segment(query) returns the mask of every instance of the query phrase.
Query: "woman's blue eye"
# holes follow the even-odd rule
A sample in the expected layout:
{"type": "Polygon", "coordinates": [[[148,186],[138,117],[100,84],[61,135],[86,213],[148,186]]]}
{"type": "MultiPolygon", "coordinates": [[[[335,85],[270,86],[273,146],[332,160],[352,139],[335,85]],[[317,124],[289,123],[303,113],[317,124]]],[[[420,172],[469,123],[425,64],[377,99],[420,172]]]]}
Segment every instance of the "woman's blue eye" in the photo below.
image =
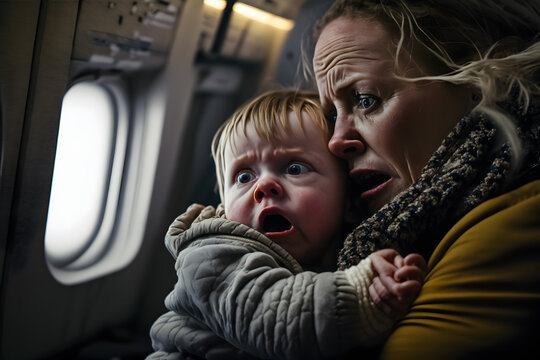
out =
{"type": "Polygon", "coordinates": [[[237,175],[237,182],[241,184],[245,184],[248,183],[254,179],[255,177],[252,173],[248,172],[243,172],[237,175]]]}
{"type": "Polygon", "coordinates": [[[291,163],[287,168],[287,174],[292,175],[298,175],[306,173],[310,171],[310,168],[307,166],[303,164],[299,163],[291,163]]]}
{"type": "Polygon", "coordinates": [[[327,121],[328,121],[332,124],[334,124],[336,122],[337,118],[337,114],[333,113],[326,115],[326,117],[327,121]]]}
{"type": "Polygon", "coordinates": [[[355,92],[355,94],[354,95],[357,101],[358,105],[364,109],[367,109],[373,106],[378,99],[375,96],[367,94],[362,94],[355,92]]]}

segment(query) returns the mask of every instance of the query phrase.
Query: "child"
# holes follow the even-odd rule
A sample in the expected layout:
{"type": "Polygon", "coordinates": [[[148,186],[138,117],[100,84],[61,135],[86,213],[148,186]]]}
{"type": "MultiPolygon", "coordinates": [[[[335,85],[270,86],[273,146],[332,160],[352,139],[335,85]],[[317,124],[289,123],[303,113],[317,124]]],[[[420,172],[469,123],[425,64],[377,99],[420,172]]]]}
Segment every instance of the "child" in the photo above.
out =
{"type": "Polygon", "coordinates": [[[402,259],[394,250],[383,250],[373,254],[359,264],[344,271],[316,273],[302,269],[328,269],[335,263],[346,205],[346,174],[344,166],[329,152],[327,145],[330,134],[316,95],[294,91],[275,91],[261,95],[235,113],[217,132],[212,145],[220,193],[226,217],[212,208],[195,205],[173,222],[166,238],[167,246],[175,258],[178,281],[173,291],[166,299],[166,306],[171,311],[158,319],[152,327],[151,335],[155,352],[149,358],[232,358],[313,359],[339,356],[360,345],[373,345],[382,340],[399,316],[410,304],[419,291],[425,268],[423,258],[414,254],[402,259]]]}

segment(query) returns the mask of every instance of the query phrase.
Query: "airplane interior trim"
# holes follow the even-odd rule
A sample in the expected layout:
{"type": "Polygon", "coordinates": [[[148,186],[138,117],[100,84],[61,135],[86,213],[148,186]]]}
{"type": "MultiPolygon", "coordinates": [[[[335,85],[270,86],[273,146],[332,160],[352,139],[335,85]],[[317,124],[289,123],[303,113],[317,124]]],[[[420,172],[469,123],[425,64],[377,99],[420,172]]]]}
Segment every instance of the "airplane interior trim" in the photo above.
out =
{"type": "Polygon", "coordinates": [[[218,205],[219,199],[209,145],[215,131],[235,109],[250,98],[272,88],[298,84],[302,40],[308,36],[310,24],[329,6],[329,0],[244,0],[0,0],[0,262],[0,359],[141,359],[151,351],[149,327],[164,310],[164,298],[175,282],[174,262],[162,241],[170,222],[192,202],[218,205]],[[67,116],[70,91],[86,86],[102,90],[105,111],[91,98],[77,106],[72,119],[80,134],[67,136],[71,145],[64,151],[73,157],[64,168],[74,176],[58,180],[58,190],[54,190],[55,161],[64,147],[58,137],[67,116]],[[86,126],[104,126],[94,134],[83,129],[83,115],[89,115],[86,126]],[[55,191],[65,197],[63,211],[53,204],[55,191]]]}

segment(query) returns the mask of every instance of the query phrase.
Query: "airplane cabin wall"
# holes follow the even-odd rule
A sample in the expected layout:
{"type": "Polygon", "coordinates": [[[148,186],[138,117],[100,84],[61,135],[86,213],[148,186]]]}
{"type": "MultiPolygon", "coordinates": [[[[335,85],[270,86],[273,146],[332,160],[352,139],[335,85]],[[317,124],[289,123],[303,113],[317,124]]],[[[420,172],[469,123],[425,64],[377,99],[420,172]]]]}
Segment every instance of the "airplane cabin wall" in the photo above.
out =
{"type": "MultiPolygon", "coordinates": [[[[0,359],[44,359],[105,358],[112,347],[125,347],[117,352],[140,358],[151,350],[148,335],[149,324],[164,310],[163,298],[170,289],[156,284],[156,278],[172,286],[175,274],[169,264],[171,258],[162,245],[164,227],[149,219],[144,242],[135,259],[127,268],[78,285],[66,286],[54,279],[47,267],[44,251],[44,236],[62,98],[70,83],[70,65],[80,2],[71,0],[27,1],[10,0],[0,2],[1,89],[3,129],[6,141],[3,152],[1,195],[0,259],[2,267],[2,278],[0,298],[0,359]]],[[[160,111],[171,132],[160,146],[170,152],[174,131],[181,132],[182,114],[193,90],[185,82],[189,75],[169,73],[165,78],[157,75],[145,82],[145,76],[127,75],[126,79],[137,87],[131,95],[142,98],[133,110],[144,112],[153,107],[148,99],[153,87],[155,97],[171,91],[176,97],[168,100],[177,106],[160,111]],[[168,79],[175,80],[177,85],[170,83],[168,79]]],[[[186,58],[192,59],[196,45],[187,31],[196,30],[202,3],[198,0],[188,0],[185,5],[183,38],[175,41],[193,42],[177,49],[176,63],[190,71],[186,58]]],[[[149,213],[163,217],[160,204],[167,196],[167,173],[159,169],[170,164],[157,164],[157,170],[165,174],[157,181],[149,213]]]]}
{"type": "MultiPolygon", "coordinates": [[[[14,41],[10,44],[1,44],[6,55],[18,51],[18,47],[32,45],[32,51],[26,55],[31,64],[28,68],[19,68],[16,76],[29,79],[27,94],[19,93],[19,101],[24,99],[25,106],[17,112],[21,132],[17,151],[5,154],[6,163],[16,163],[16,171],[12,174],[14,183],[11,202],[2,202],[2,206],[11,206],[6,240],[2,281],[2,322],[0,351],[3,358],[36,358],[55,348],[58,343],[80,332],[72,329],[76,323],[76,316],[65,322],[62,315],[75,301],[67,294],[51,297],[67,290],[52,279],[45,263],[43,248],[43,237],[46,219],[62,96],[67,88],[69,64],[77,11],[78,3],[54,1],[44,2],[36,1],[14,2],[3,3],[1,13],[5,15],[4,8],[9,8],[11,17],[2,26],[10,29],[1,33],[9,33],[14,41]],[[35,41],[17,37],[24,25],[17,21],[27,12],[35,14],[33,24],[35,41]]],[[[9,92],[17,88],[17,79],[5,84],[3,92],[9,92]]],[[[10,117],[8,124],[15,123],[10,117]]]]}
{"type": "Polygon", "coordinates": [[[2,27],[0,34],[0,44],[2,51],[0,51],[0,112],[1,129],[0,184],[0,269],[4,268],[5,255],[11,207],[11,202],[15,185],[15,176],[17,169],[19,148],[22,135],[23,123],[31,71],[33,51],[39,12],[39,1],[18,2],[12,1],[0,3],[0,23],[2,27]]]}
{"type": "MultiPolygon", "coordinates": [[[[172,258],[163,245],[163,236],[171,221],[193,201],[215,205],[220,201],[213,189],[215,178],[209,143],[217,127],[244,101],[269,88],[298,85],[290,83],[291,75],[274,76],[274,66],[296,69],[299,56],[299,34],[305,35],[303,28],[293,30],[294,39],[285,43],[285,51],[279,56],[285,33],[271,37],[264,61],[200,52],[199,34],[203,0],[186,0],[165,67],[148,71],[120,73],[130,89],[132,121],[156,121],[162,117],[164,124],[149,211],[143,242],[136,258],[124,269],[80,284],[67,286],[54,279],[47,267],[44,250],[44,237],[62,98],[71,83],[87,65],[73,58],[77,41],[76,31],[82,4],[93,0],[1,0],[0,5],[0,97],[3,142],[0,187],[0,354],[0,359],[108,359],[114,354],[124,359],[139,358],[151,350],[148,335],[149,326],[165,309],[162,301],[174,285],[176,277],[172,258]],[[228,87],[208,85],[204,80],[225,80],[237,85],[228,87]]],[[[265,32],[251,23],[250,30],[265,32]]],[[[118,0],[114,3],[129,3],[118,0]]]]}

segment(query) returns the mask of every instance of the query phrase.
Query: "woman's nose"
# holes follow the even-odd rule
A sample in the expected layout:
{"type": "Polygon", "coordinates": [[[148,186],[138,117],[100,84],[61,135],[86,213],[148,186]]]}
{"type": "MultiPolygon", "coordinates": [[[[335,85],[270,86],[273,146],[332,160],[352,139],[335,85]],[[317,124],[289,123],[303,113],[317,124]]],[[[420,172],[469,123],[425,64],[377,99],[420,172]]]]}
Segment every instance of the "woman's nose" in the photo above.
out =
{"type": "Polygon", "coordinates": [[[280,184],[274,179],[270,177],[264,177],[259,180],[255,188],[254,192],[254,196],[255,200],[259,203],[266,197],[271,197],[278,198],[283,195],[283,190],[280,184]]]}
{"type": "Polygon", "coordinates": [[[328,144],[329,150],[335,155],[344,159],[348,159],[357,156],[365,151],[365,145],[360,134],[355,127],[353,121],[349,122],[337,119],[333,134],[328,144]]]}

